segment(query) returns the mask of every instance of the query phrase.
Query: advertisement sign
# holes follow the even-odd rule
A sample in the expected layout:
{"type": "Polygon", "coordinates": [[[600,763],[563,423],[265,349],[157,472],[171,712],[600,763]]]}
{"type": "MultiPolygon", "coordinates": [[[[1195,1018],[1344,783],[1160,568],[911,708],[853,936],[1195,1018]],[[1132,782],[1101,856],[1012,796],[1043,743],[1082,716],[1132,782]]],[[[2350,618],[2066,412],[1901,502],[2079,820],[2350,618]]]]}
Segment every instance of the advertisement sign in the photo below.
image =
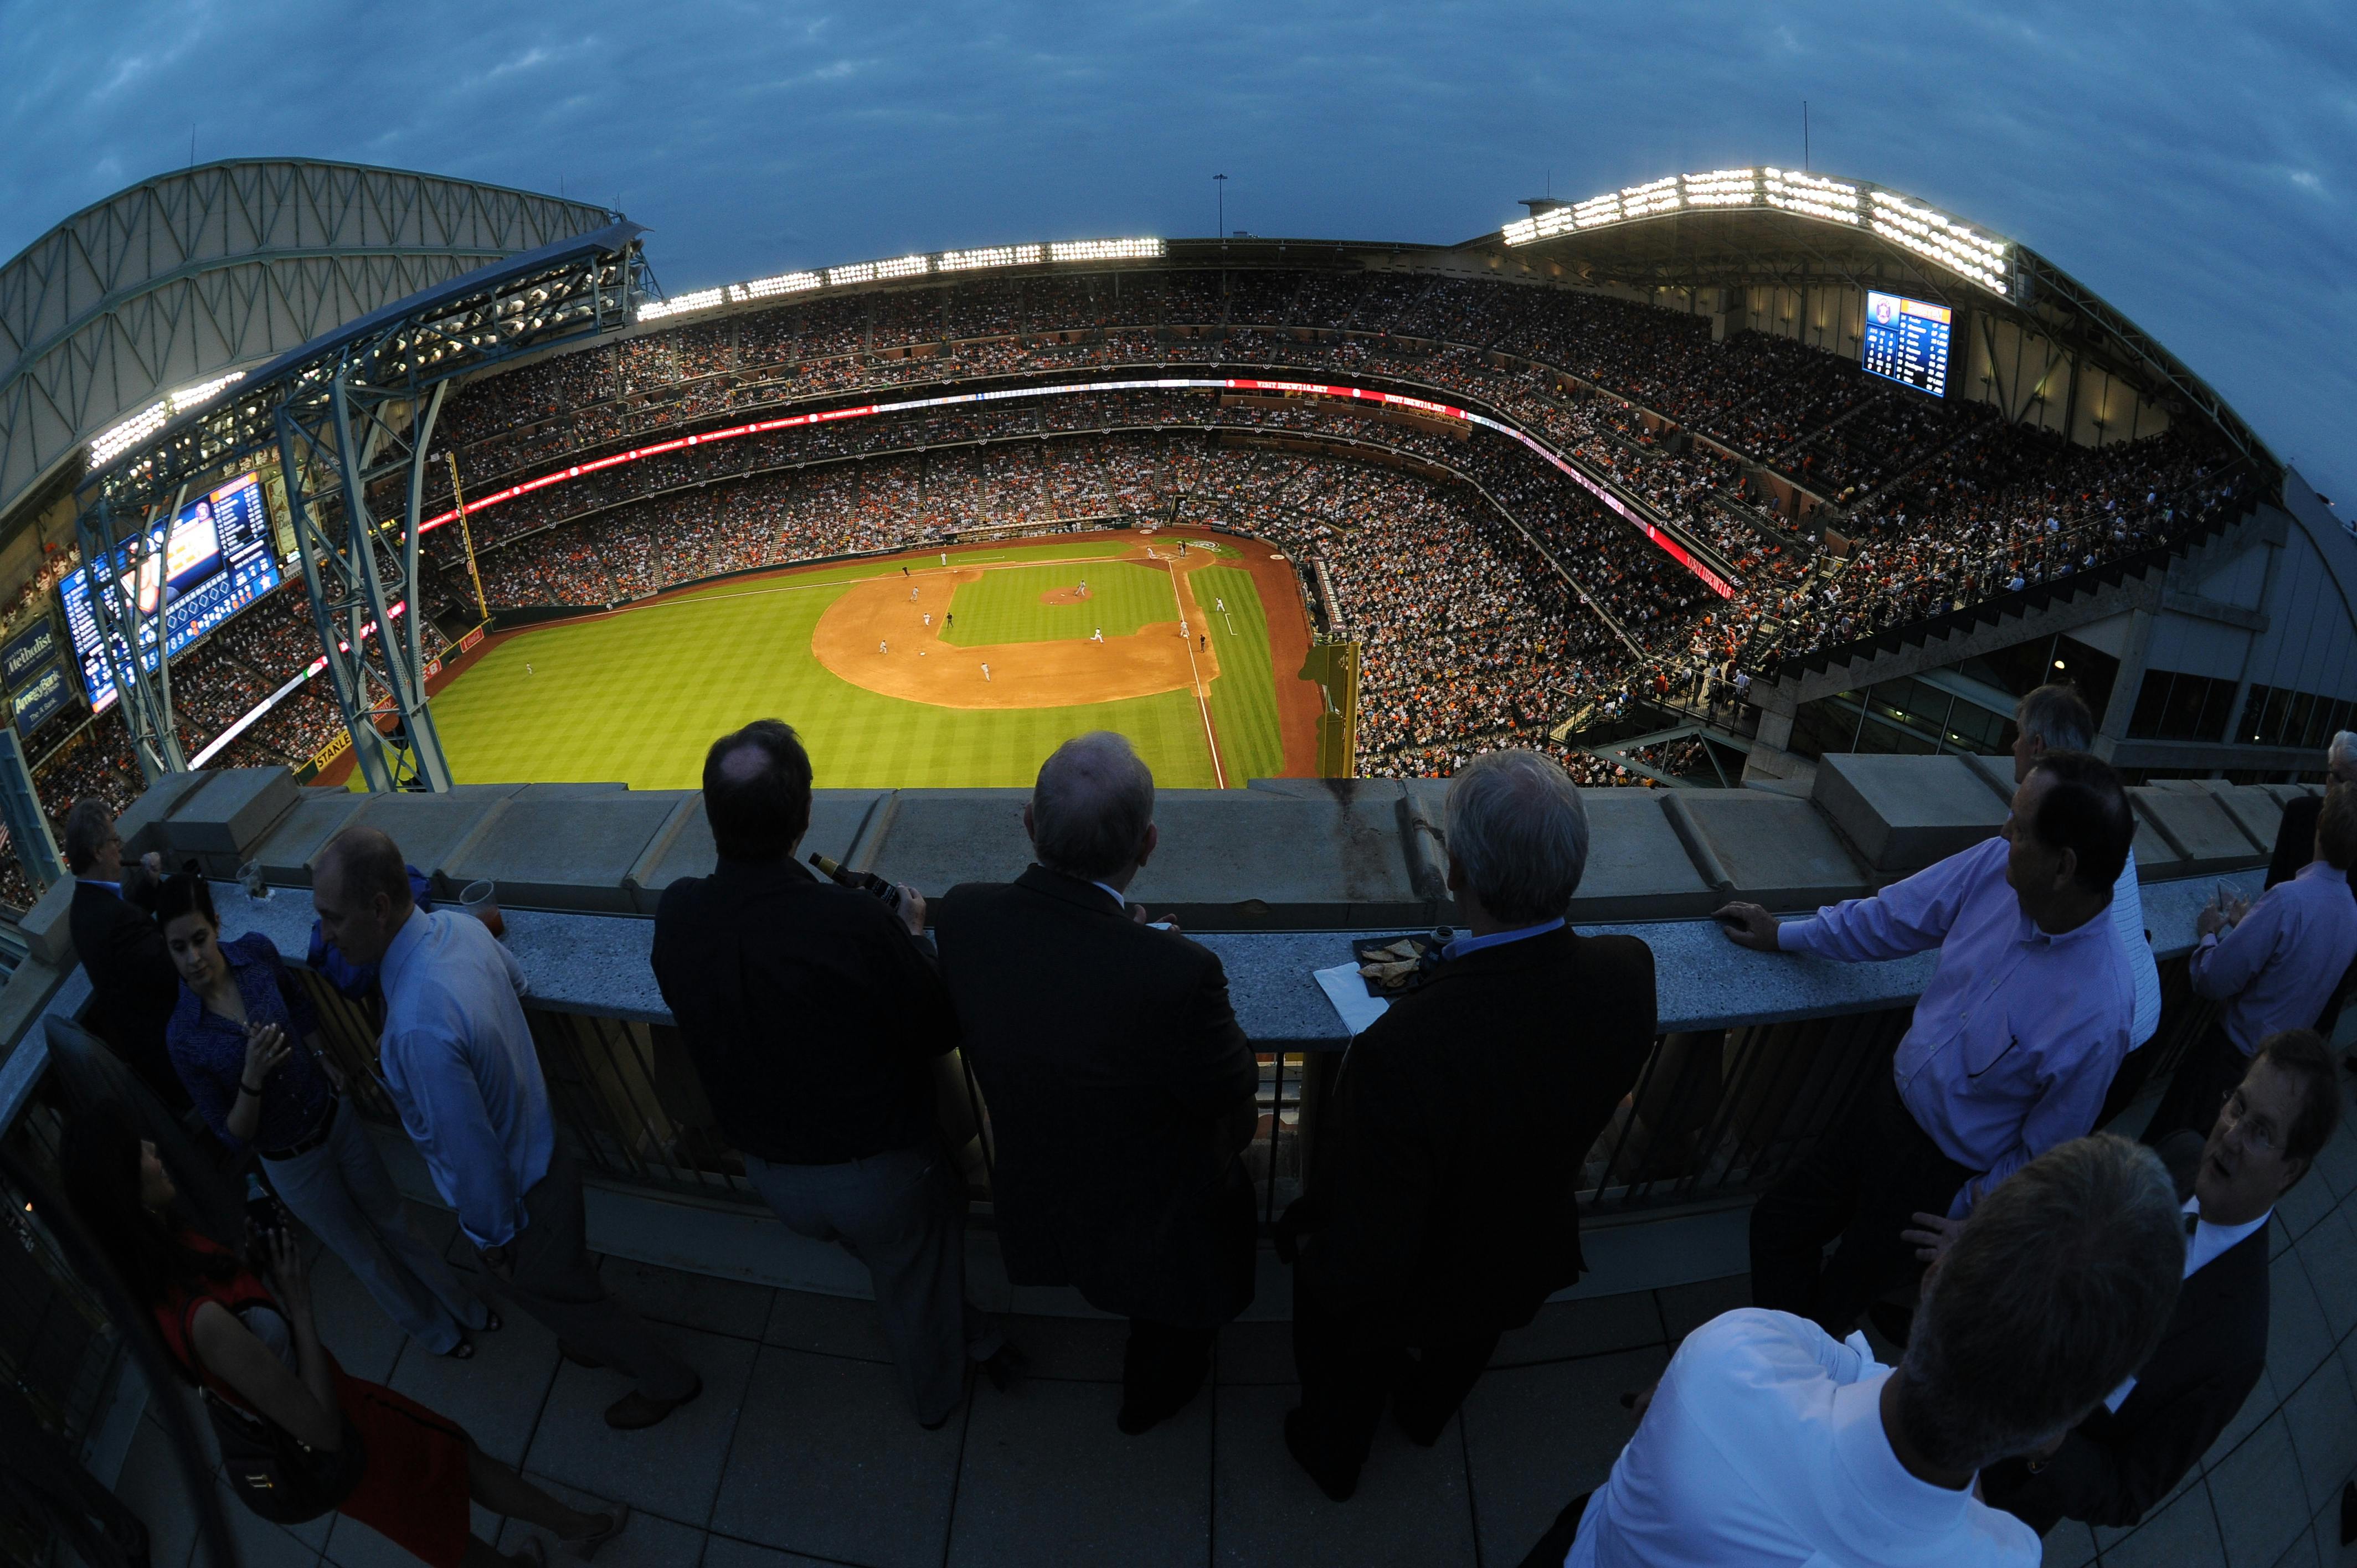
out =
{"type": "Polygon", "coordinates": [[[54,623],[45,615],[0,648],[0,679],[11,690],[23,686],[58,650],[54,623]]]}
{"type": "Polygon", "coordinates": [[[28,736],[41,724],[60,711],[74,695],[62,661],[54,660],[12,691],[16,725],[20,736],[28,736]]]}

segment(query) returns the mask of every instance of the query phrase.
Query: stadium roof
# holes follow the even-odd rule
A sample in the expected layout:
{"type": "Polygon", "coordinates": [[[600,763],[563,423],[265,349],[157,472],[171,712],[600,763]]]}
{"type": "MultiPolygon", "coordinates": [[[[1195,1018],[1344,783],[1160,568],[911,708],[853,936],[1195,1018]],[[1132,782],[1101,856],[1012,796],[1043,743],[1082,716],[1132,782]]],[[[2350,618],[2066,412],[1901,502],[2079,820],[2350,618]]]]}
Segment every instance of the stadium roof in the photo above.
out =
{"type": "MultiPolygon", "coordinates": [[[[156,486],[266,446],[275,436],[271,415],[283,392],[324,380],[348,354],[359,353],[361,382],[382,389],[429,385],[488,362],[597,329],[599,306],[581,294],[602,260],[628,255],[645,229],[618,217],[602,227],[490,263],[345,321],[239,379],[232,393],[177,414],[152,432],[95,460],[78,489],[86,494],[104,488],[120,505],[127,497],[113,492],[156,486]],[[539,281],[526,298],[507,292],[539,281]]],[[[619,319],[634,281],[627,273],[603,307],[619,319]]]]}
{"type": "Polygon", "coordinates": [[[62,220],[0,269],[0,514],[76,463],[84,444],[130,415],[150,429],[225,385],[229,372],[276,356],[352,317],[495,260],[613,221],[604,208],[500,187],[347,163],[284,158],[223,160],[145,179],[62,220]]]}
{"type": "Polygon", "coordinates": [[[1464,242],[1458,249],[1530,263],[1543,261],[1586,283],[1639,288],[1852,285],[1912,293],[1943,304],[2014,318],[2072,351],[2087,353],[2188,405],[2217,428],[2231,445],[2275,471],[2282,466],[2217,392],[2133,322],[2035,251],[1989,229],[1873,182],[1765,166],[1673,175],[1577,201],[1531,200],[1531,215],[1464,242]]]}

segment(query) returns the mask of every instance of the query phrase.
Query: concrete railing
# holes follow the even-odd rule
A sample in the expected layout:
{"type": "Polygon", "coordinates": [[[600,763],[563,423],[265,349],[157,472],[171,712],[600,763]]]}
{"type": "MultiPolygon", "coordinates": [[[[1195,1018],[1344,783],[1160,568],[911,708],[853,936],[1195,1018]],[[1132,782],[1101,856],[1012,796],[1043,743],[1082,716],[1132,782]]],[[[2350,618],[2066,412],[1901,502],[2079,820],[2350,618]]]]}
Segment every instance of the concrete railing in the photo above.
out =
{"type": "MultiPolygon", "coordinates": [[[[1656,954],[1660,1040],[1640,1082],[1588,1159],[1584,1188],[1603,1209],[1659,1210],[1756,1191],[1821,1133],[1856,1083],[1888,1059],[1932,958],[1858,966],[1748,953],[1727,944],[1706,913],[1727,897],[1792,910],[1858,895],[1997,832],[2006,818],[2010,768],[1988,757],[1827,757],[1806,798],[1769,789],[1582,791],[1591,820],[1591,864],[1571,916],[1578,926],[1636,933],[1656,954]]],[[[291,959],[308,947],[310,864],[333,833],[356,822],[382,828],[446,892],[483,878],[496,882],[559,1111],[586,1164],[629,1187],[752,1201],[652,981],[651,914],[663,888],[715,861],[700,794],[588,784],[466,787],[440,796],[298,789],[283,768],[177,776],[147,792],[120,822],[127,850],[198,865],[219,882],[225,934],[265,930],[291,959]],[[228,879],[256,864],[274,894],[251,900],[228,879]]],[[[1168,910],[1222,956],[1239,1017],[1262,1055],[1262,1131],[1248,1158],[1273,1218],[1314,1158],[1318,1104],[1348,1032],[1310,975],[1351,958],[1350,933],[1428,928],[1455,918],[1446,890],[1445,781],[1273,779],[1233,791],[1164,791],[1157,804],[1163,847],[1132,893],[1157,911],[1168,910]]],[[[1011,878],[1028,862],[1017,789],[821,790],[805,846],[936,895],[958,882],[1011,878]]],[[[2134,789],[2146,924],[2165,963],[2191,946],[2193,918],[2220,874],[2254,891],[2290,788],[2181,783],[2134,789]]],[[[16,1038],[70,969],[64,885],[45,896],[25,922],[33,956],[0,996],[0,1037],[16,1038]]],[[[981,1199],[989,1187],[987,1111],[952,1072],[942,1100],[981,1199]]],[[[363,1079],[373,1049],[366,1018],[347,1006],[330,1032],[363,1079]]],[[[2155,1057],[2170,1058],[2198,1010],[2179,1006],[2155,1057]]]]}

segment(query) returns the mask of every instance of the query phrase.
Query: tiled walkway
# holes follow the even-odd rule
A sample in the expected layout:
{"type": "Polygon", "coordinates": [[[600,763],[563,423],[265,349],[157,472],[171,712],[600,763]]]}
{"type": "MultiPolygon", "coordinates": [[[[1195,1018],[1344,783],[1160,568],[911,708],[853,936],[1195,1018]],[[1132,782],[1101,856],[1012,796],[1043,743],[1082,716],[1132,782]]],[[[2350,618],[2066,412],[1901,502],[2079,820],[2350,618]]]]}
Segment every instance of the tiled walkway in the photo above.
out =
{"type": "MultiPolygon", "coordinates": [[[[870,1303],[724,1281],[608,1258],[605,1276],[703,1372],[705,1394],[653,1431],[619,1434],[599,1419],[621,1380],[561,1362],[548,1332],[515,1314],[469,1363],[435,1358],[404,1342],[332,1259],[319,1267],[319,1314],[330,1345],[352,1371],[383,1380],[465,1423],[483,1446],[567,1496],[627,1498],[639,1512],[628,1534],[597,1560],[608,1568],[783,1568],[820,1562],[869,1568],[966,1568],[979,1564],[1317,1565],[1512,1568],[1565,1500],[1601,1481],[1630,1427],[1618,1396],[1653,1379],[1684,1331],[1747,1296],[1743,1278],[1558,1304],[1507,1342],[1437,1448],[1415,1449],[1386,1425],[1352,1503],[1328,1503],[1285,1455],[1278,1423],[1295,1400],[1286,1325],[1239,1323],[1219,1343],[1216,1386],[1177,1420],[1135,1439],[1115,1431],[1121,1326],[1094,1318],[1012,1317],[1008,1326],[1030,1358],[1029,1375],[1004,1395],[984,1386],[943,1431],[927,1434],[905,1412],[870,1303]]],[[[2225,1563],[2241,1568],[2357,1564],[2357,1552],[2338,1545],[2339,1491],[2357,1462],[2357,1135],[2346,1130],[2278,1216],[2269,1373],[2236,1423],[2173,1498],[2132,1533],[2063,1524],[2048,1540],[2047,1562],[2058,1567],[2225,1563]]],[[[410,1560],[362,1525],[327,1521],[288,1531],[230,1507],[249,1568],[408,1568],[410,1560]]],[[[157,1568],[184,1568],[192,1544],[152,1422],[134,1444],[122,1491],[157,1527],[157,1568]]],[[[415,1222],[447,1239],[450,1217],[419,1208],[415,1222]]]]}

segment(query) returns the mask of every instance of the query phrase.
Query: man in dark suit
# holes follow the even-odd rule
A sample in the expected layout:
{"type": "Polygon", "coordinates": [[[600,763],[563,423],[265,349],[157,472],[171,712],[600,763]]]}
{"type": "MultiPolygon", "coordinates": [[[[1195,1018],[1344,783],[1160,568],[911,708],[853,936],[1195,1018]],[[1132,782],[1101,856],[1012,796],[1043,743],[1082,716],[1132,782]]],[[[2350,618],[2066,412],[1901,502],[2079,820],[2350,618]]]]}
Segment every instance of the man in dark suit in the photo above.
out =
{"type": "Polygon", "coordinates": [[[1024,820],[1039,861],[1012,884],[967,884],[950,890],[936,909],[936,932],[967,1058],[983,1091],[994,1132],[992,1180],[1000,1241],[1013,1283],[1074,1286],[1095,1307],[1130,1319],[1118,1427],[1135,1435],[1185,1407],[1203,1383],[1213,1337],[1254,1296],[1254,1189],[1237,1157],[1254,1132],[1258,1065],[1233,1015],[1219,958],[1169,927],[1157,929],[1125,901],[1125,889],[1157,849],[1152,775],[1122,736],[1100,731],[1068,742],[1044,764],[1024,820]]]}
{"type": "MultiPolygon", "coordinates": [[[[192,1103],[171,1066],[166,1046],[166,1027],[178,999],[179,981],[160,929],[147,913],[124,900],[123,851],[113,811],[104,800],[92,797],[76,801],[66,816],[65,854],[75,880],[68,925],[76,956],[92,983],[90,1020],[94,1031],[175,1113],[188,1111],[192,1103]]],[[[160,857],[151,853],[142,869],[151,875],[160,875],[160,857]]]]}
{"type": "Polygon", "coordinates": [[[964,1297],[964,1187],[936,1128],[933,1083],[936,1062],[957,1044],[956,1016],[929,955],[920,949],[925,900],[903,886],[898,916],[883,900],[813,875],[792,858],[810,819],[812,766],[793,729],[771,718],[721,738],[709,750],[702,781],[718,862],[712,876],[681,878],[663,892],[656,918],[651,965],[725,1133],[743,1155],[748,1179],[792,1230],[841,1245],[867,1266],[910,1410],[928,1430],[942,1425],[963,1399],[969,1359],[1005,1380],[1001,1342],[964,1297]]]}
{"type": "MultiPolygon", "coordinates": [[[[2270,1311],[2267,1220],[2279,1198],[2303,1177],[2339,1122],[2341,1100],[2329,1049],[2314,1032],[2295,1029],[2267,1038],[2202,1144],[2186,1205],[2186,1276],[2165,1337],[2141,1369],[2044,1455],[2001,1461],[1979,1475],[1984,1498],[2044,1533],[2063,1517],[2107,1527],[2133,1526],[2168,1494],[2232,1421],[2258,1380],[2266,1359],[2270,1311]]],[[[1910,1233],[1936,1251],[1939,1227],[1910,1233]]]]}
{"type": "Polygon", "coordinates": [[[1351,1497],[1387,1395],[1407,1437],[1432,1444],[1470,1390],[1505,1329],[1528,1324],[1548,1294],[1575,1283],[1583,1272],[1576,1197],[1585,1155],[1637,1077],[1655,1037],[1653,955],[1634,937],[1580,937],[1564,920],[1587,857],[1587,825],[1578,794],[1562,768],[1533,751],[1482,755],[1451,781],[1447,805],[1448,884],[1470,934],[1448,945],[1437,971],[1353,1041],[1324,1113],[1311,1191],[1286,1211],[1280,1238],[1296,1248],[1294,1345],[1303,1402],[1285,1422],[1287,1448],[1331,1498],[1351,1497]]]}

